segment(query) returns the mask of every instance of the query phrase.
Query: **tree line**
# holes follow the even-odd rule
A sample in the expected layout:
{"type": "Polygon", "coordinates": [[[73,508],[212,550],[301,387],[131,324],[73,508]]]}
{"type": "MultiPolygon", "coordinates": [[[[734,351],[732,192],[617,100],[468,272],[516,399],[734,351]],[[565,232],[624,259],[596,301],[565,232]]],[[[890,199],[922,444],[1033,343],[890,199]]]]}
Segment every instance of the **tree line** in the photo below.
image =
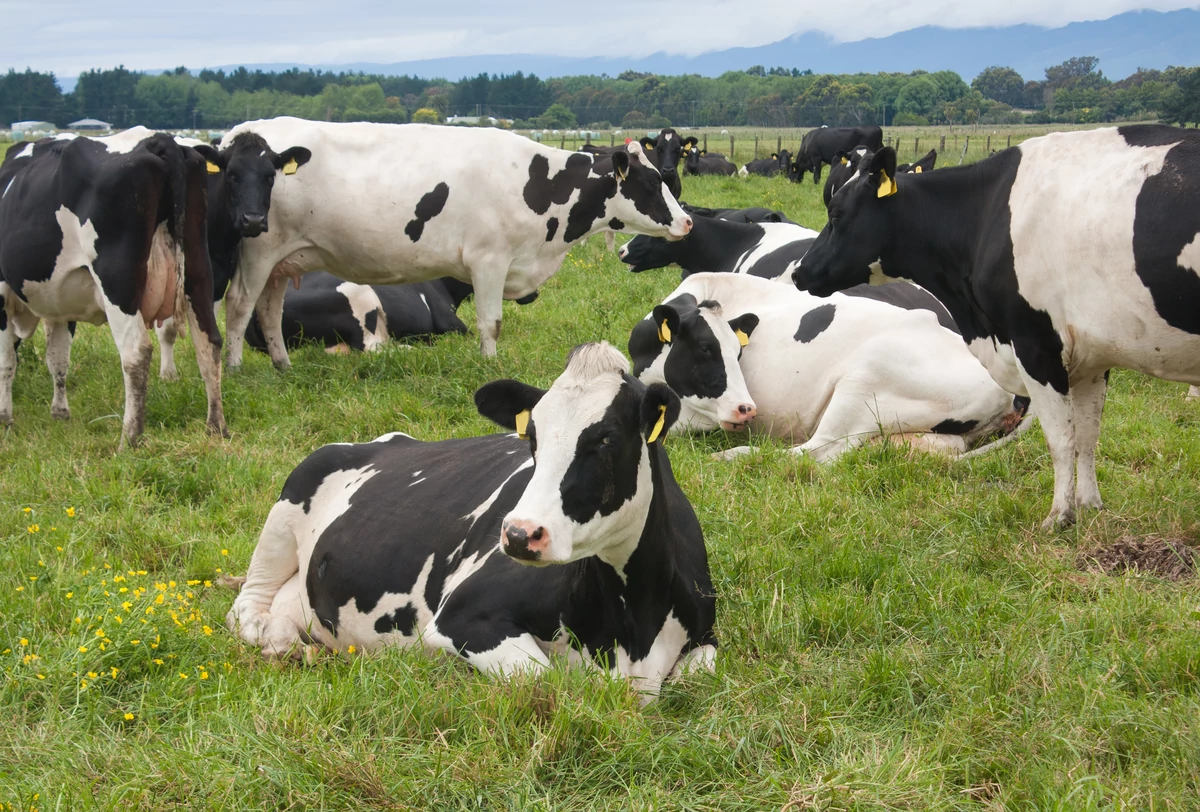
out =
{"type": "Polygon", "coordinates": [[[543,80],[531,74],[481,75],[453,82],[441,79],[293,69],[279,72],[204,70],[195,74],[183,67],[157,75],[118,68],[84,72],[71,92],[63,94],[53,73],[11,71],[0,79],[0,121],[45,120],[61,127],[78,118],[99,118],[119,128],[140,124],[153,128],[224,128],[246,119],[291,115],[313,120],[390,122],[443,121],[452,116],[496,118],[502,126],[605,129],[675,126],[775,126],[1069,123],[1157,119],[1183,124],[1200,122],[1200,68],[1141,69],[1117,82],[1104,76],[1095,57],[1083,56],[1046,68],[1044,80],[1026,81],[1011,67],[988,67],[968,84],[953,71],[832,75],[791,68],[757,66],[712,78],[695,75],[664,76],[628,71],[616,76],[570,76],[543,80]]]}

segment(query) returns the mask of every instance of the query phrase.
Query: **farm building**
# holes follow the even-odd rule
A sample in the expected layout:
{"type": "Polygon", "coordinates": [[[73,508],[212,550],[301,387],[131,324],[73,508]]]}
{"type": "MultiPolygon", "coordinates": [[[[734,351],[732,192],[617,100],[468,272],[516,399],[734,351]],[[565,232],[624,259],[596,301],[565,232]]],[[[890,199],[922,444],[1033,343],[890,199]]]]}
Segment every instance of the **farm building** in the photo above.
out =
{"type": "Polygon", "coordinates": [[[112,124],[96,119],[87,118],[72,122],[67,126],[72,130],[82,130],[91,131],[112,130],[112,124]]]}

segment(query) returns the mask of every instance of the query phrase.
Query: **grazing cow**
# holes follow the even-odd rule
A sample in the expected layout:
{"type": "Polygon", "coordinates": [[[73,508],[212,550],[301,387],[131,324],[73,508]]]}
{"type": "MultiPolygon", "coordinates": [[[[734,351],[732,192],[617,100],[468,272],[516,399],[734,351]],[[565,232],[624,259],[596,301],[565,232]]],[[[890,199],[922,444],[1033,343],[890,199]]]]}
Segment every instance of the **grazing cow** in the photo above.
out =
{"type": "Polygon", "coordinates": [[[823,164],[833,165],[839,152],[849,152],[861,145],[874,152],[883,148],[882,128],[875,126],[858,127],[822,128],[811,130],[804,136],[793,167],[792,180],[802,182],[805,171],[812,171],[814,184],[819,183],[823,164]]]}
{"type": "MultiPolygon", "coordinates": [[[[824,463],[881,434],[901,434],[918,446],[955,455],[995,433],[1015,428],[1025,408],[994,383],[957,334],[945,328],[925,309],[905,309],[869,299],[837,293],[827,301],[763,279],[732,274],[697,274],[688,278],[632,330],[629,346],[635,373],[645,384],[666,383],[681,397],[682,409],[676,427],[681,430],[752,429],[799,444],[793,449],[824,463]]],[[[749,450],[744,447],[726,453],[727,458],[749,450]]],[[[915,296],[928,295],[911,285],[915,296]]]]}
{"type": "MultiPolygon", "coordinates": [[[[261,137],[253,133],[245,133],[230,140],[225,149],[217,151],[197,140],[177,137],[176,141],[202,153],[207,160],[208,222],[208,243],[212,269],[214,302],[222,300],[238,266],[239,250],[242,238],[254,238],[267,230],[272,190],[276,177],[293,173],[311,159],[311,152],[305,147],[290,147],[279,153],[274,152],[261,137]]],[[[179,378],[173,354],[178,331],[172,318],[157,329],[160,346],[160,376],[168,381],[179,378]]],[[[287,269],[274,269],[270,284],[282,282],[279,275],[287,269]]],[[[297,274],[292,279],[298,288],[300,279],[297,274]]]]}
{"type": "Polygon", "coordinates": [[[683,269],[683,279],[694,273],[707,272],[750,274],[766,278],[776,278],[790,269],[803,255],[818,233],[813,230],[789,223],[747,223],[696,216],[691,234],[685,240],[670,242],[659,238],[639,236],[622,246],[617,256],[635,273],[675,264],[683,269]]]}
{"type": "MultiPolygon", "coordinates": [[[[839,152],[830,170],[823,192],[824,203],[827,209],[833,194],[854,176],[858,170],[858,165],[864,156],[871,154],[866,147],[859,147],[849,153],[839,152]]],[[[936,167],[937,153],[935,148],[917,161],[910,164],[899,165],[896,170],[898,174],[910,172],[919,174],[924,172],[931,171],[936,167]]]]}
{"type": "Polygon", "coordinates": [[[703,151],[691,145],[684,153],[684,173],[690,175],[712,175],[731,176],[737,174],[737,167],[722,154],[703,151]]]}
{"type": "Polygon", "coordinates": [[[792,163],[790,153],[785,149],[777,153],[773,153],[770,157],[754,160],[743,166],[737,173],[743,177],[753,174],[771,177],[780,173],[788,176],[792,163]]]}
{"type": "Polygon", "coordinates": [[[646,386],[630,376],[626,359],[603,342],[573,349],[564,372],[547,391],[507,379],[490,383],[474,395],[480,412],[515,433],[427,443],[396,432],[370,443],[329,445],[314,452],[292,472],[264,525],[242,589],[227,617],[229,628],[267,654],[280,655],[309,640],[331,648],[422,645],[456,654],[481,670],[503,675],[546,667],[552,654],[575,653],[629,679],[649,699],[668,676],[698,665],[711,668],[715,660],[714,597],[700,524],[674,478],[661,439],[679,414],[679,398],[665,385],[646,386]]]}
{"type": "Polygon", "coordinates": [[[591,234],[605,229],[683,238],[691,228],[691,220],[679,207],[639,145],[631,144],[605,161],[611,172],[597,173],[590,154],[558,150],[502,130],[360,123],[330,123],[281,118],[238,125],[225,136],[225,145],[248,133],[258,135],[269,144],[296,143],[312,147],[312,160],[275,184],[271,197],[270,230],[240,244],[239,268],[226,296],[228,364],[241,365],[242,335],[255,302],[270,355],[277,367],[290,367],[280,329],[284,288],[282,276],[324,269],[345,280],[371,284],[424,281],[448,275],[473,285],[483,355],[495,355],[504,298],[526,298],[557,271],[570,248],[591,234]],[[486,155],[490,164],[487,172],[461,156],[486,155]],[[383,155],[405,156],[399,161],[380,160],[383,155]]]}
{"type": "MultiPolygon", "coordinates": [[[[400,285],[383,285],[371,286],[344,281],[327,273],[317,272],[308,276],[302,288],[289,290],[285,296],[282,325],[285,344],[291,350],[306,341],[322,343],[331,354],[349,351],[373,351],[379,349],[391,338],[441,335],[450,332],[465,334],[467,327],[456,315],[457,308],[472,292],[470,286],[450,278],[400,285]]],[[[266,351],[266,344],[255,315],[246,332],[246,342],[256,350],[266,351]]]]}
{"type": "Polygon", "coordinates": [[[1130,368],[1171,380],[1200,384],[1200,157],[1200,133],[1156,124],[1054,134],[1032,139],[973,165],[895,178],[896,152],[882,149],[831,200],[828,225],[793,274],[796,285],[820,296],[875,278],[907,277],[929,290],[948,307],[968,344],[1004,389],[1031,397],[1049,444],[1055,472],[1054,500],[1045,527],[1072,523],[1078,507],[1101,507],[1094,458],[1106,388],[1106,372],[1112,367],[1130,368]]]}
{"type": "Polygon", "coordinates": [[[212,309],[212,277],[207,249],[205,160],[197,151],[177,144],[169,136],[138,130],[104,138],[51,139],[10,147],[0,170],[0,297],[0,421],[12,422],[11,390],[16,360],[14,340],[35,328],[38,317],[46,322],[46,360],[54,382],[52,416],[66,420],[70,413],[65,391],[74,322],[109,323],[121,360],[125,387],[125,407],[121,445],[136,445],[144,429],[146,391],[152,351],[148,328],[185,309],[192,326],[198,364],[206,389],[209,431],[227,436],[220,387],[220,336],[212,309]]]}

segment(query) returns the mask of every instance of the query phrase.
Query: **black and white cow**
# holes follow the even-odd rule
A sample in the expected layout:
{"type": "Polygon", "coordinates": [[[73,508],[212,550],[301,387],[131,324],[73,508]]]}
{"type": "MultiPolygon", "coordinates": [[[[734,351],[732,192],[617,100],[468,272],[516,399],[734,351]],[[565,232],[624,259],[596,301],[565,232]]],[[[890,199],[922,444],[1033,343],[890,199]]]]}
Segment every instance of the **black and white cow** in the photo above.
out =
{"type": "Polygon", "coordinates": [[[684,174],[691,175],[709,175],[732,176],[737,174],[737,167],[721,153],[712,153],[701,150],[692,144],[684,148],[684,174]]]}
{"type": "MultiPolygon", "coordinates": [[[[847,153],[839,152],[832,165],[823,190],[823,198],[827,208],[833,194],[858,173],[858,163],[871,152],[865,147],[859,147],[847,153]]],[[[899,165],[896,170],[899,175],[909,172],[918,174],[934,170],[938,152],[934,149],[913,163],[899,165]]]]}
{"type": "Polygon", "coordinates": [[[682,267],[684,279],[692,273],[707,272],[750,274],[766,278],[776,278],[790,269],[803,255],[816,237],[817,232],[791,223],[751,223],[695,216],[691,233],[686,239],[674,242],[642,235],[626,243],[617,254],[634,273],[675,265],[682,267]]]}
{"type": "MultiPolygon", "coordinates": [[[[372,351],[382,348],[390,338],[414,337],[467,332],[467,327],[456,315],[457,308],[471,293],[470,286],[450,278],[400,285],[383,285],[371,286],[344,281],[327,273],[318,272],[307,276],[301,288],[289,290],[285,296],[282,325],[286,347],[293,349],[306,341],[321,343],[332,353],[355,351],[372,351]]],[[[246,341],[253,348],[265,351],[267,346],[255,315],[246,331],[246,341]]]]}
{"type": "MultiPolygon", "coordinates": [[[[661,174],[663,182],[673,196],[677,199],[681,196],[680,166],[683,155],[683,141],[675,129],[663,128],[655,138],[642,137],[639,142],[648,157],[661,174]]],[[[689,139],[690,145],[694,145],[696,141],[694,137],[689,139]]]]}
{"type": "Polygon", "coordinates": [[[713,218],[730,222],[749,223],[785,223],[796,224],[783,211],[759,207],[753,207],[737,209],[731,208],[711,208],[694,206],[681,202],[682,209],[694,218],[701,217],[713,218]]]}
{"type": "Polygon", "coordinates": [[[820,296],[875,278],[906,277],[925,287],[948,307],[971,348],[1003,388],[1030,397],[1048,440],[1055,471],[1054,499],[1045,527],[1073,522],[1077,507],[1101,507],[1094,460],[1109,368],[1123,367],[1197,385],[1200,377],[1200,133],[1165,126],[1145,125],[1048,135],[1030,140],[973,165],[895,178],[895,151],[884,148],[831,199],[828,224],[792,276],[797,285],[820,296]]]}
{"type": "MultiPolygon", "coordinates": [[[[262,138],[252,133],[247,133],[233,139],[223,150],[218,151],[195,139],[176,137],[177,142],[195,149],[206,157],[207,164],[208,218],[208,244],[212,270],[214,303],[222,299],[237,269],[241,239],[255,237],[267,230],[272,190],[277,176],[292,174],[311,158],[311,152],[303,147],[291,147],[279,153],[273,152],[262,138]]],[[[178,374],[174,358],[174,344],[178,333],[173,319],[168,319],[157,330],[160,347],[160,376],[167,380],[178,379],[178,374]]],[[[286,278],[279,269],[268,279],[269,286],[286,286],[286,278]]],[[[299,275],[292,278],[298,288],[299,275]]]]}
{"type": "Polygon", "coordinates": [[[272,361],[281,369],[290,365],[280,330],[284,285],[267,285],[272,273],[299,274],[322,269],[351,282],[378,284],[423,281],[449,275],[473,285],[483,355],[495,354],[504,298],[523,299],[556,273],[570,248],[591,234],[608,229],[682,239],[691,228],[691,219],[682,211],[640,146],[632,143],[606,160],[613,172],[593,172],[594,155],[555,149],[502,130],[409,125],[313,122],[286,117],[237,125],[224,138],[224,145],[252,132],[274,147],[286,144],[311,147],[312,159],[294,174],[281,176],[271,195],[270,230],[240,244],[239,268],[226,296],[228,363],[235,367],[241,364],[242,336],[255,302],[272,361]],[[488,155],[489,171],[480,172],[478,162],[463,157],[488,155]]]}
{"type": "Polygon", "coordinates": [[[552,654],[565,653],[629,678],[646,697],[653,697],[668,676],[696,666],[711,668],[715,659],[714,596],[701,527],[675,479],[660,441],[678,416],[680,399],[665,385],[645,386],[628,374],[628,361],[610,345],[586,344],[571,351],[565,371],[547,391],[507,379],[483,386],[474,397],[481,413],[516,433],[425,443],[398,432],[365,444],[330,445],[316,451],[292,472],[264,525],[242,589],[227,617],[229,628],[268,654],[281,655],[309,640],[332,648],[422,645],[456,654],[482,670],[502,675],[546,667],[552,654]]]}
{"type": "Polygon", "coordinates": [[[15,341],[35,329],[39,317],[46,323],[46,361],[54,382],[53,417],[69,418],[66,384],[74,322],[109,323],[121,360],[125,387],[125,408],[121,446],[136,444],[144,430],[145,402],[152,348],[148,328],[186,309],[206,390],[209,431],[227,436],[221,396],[220,359],[221,338],[212,309],[212,277],[207,248],[205,159],[194,150],[176,144],[170,136],[137,130],[103,138],[47,139],[10,148],[0,169],[0,297],[0,422],[12,420],[11,388],[16,364],[15,341]]]}
{"type": "MultiPolygon", "coordinates": [[[[918,447],[956,455],[993,434],[1015,428],[1024,411],[990,377],[957,334],[941,325],[935,314],[923,309],[907,309],[867,298],[836,293],[826,301],[767,280],[734,274],[697,274],[689,277],[632,331],[629,344],[635,373],[645,384],[666,383],[682,398],[677,430],[750,429],[796,443],[794,450],[824,463],[880,435],[900,435],[918,447]]],[[[725,453],[726,459],[750,450],[743,446],[725,453]]],[[[914,296],[929,295],[908,284],[914,296]]]]}
{"type": "Polygon", "coordinates": [[[866,146],[872,153],[883,148],[882,128],[872,125],[871,126],[830,128],[826,127],[812,130],[805,134],[795,160],[791,177],[795,182],[802,182],[805,172],[812,172],[814,184],[819,183],[823,164],[833,165],[839,152],[849,152],[860,146],[866,146]]]}
{"type": "Polygon", "coordinates": [[[769,158],[756,159],[741,167],[738,174],[744,177],[752,174],[770,177],[780,174],[788,175],[792,165],[791,154],[786,150],[782,150],[777,153],[773,153],[769,158]]]}

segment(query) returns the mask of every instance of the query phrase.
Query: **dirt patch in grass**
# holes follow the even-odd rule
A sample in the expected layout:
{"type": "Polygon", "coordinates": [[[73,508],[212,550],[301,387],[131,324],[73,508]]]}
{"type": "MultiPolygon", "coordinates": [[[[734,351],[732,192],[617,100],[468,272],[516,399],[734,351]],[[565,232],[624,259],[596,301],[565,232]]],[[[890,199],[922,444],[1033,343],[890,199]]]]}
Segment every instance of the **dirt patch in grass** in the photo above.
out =
{"type": "Polygon", "coordinates": [[[1080,570],[1113,575],[1135,570],[1173,581],[1187,580],[1195,576],[1200,557],[1200,551],[1181,540],[1150,537],[1146,538],[1125,537],[1118,541],[1082,552],[1075,561],[1080,570]]]}

